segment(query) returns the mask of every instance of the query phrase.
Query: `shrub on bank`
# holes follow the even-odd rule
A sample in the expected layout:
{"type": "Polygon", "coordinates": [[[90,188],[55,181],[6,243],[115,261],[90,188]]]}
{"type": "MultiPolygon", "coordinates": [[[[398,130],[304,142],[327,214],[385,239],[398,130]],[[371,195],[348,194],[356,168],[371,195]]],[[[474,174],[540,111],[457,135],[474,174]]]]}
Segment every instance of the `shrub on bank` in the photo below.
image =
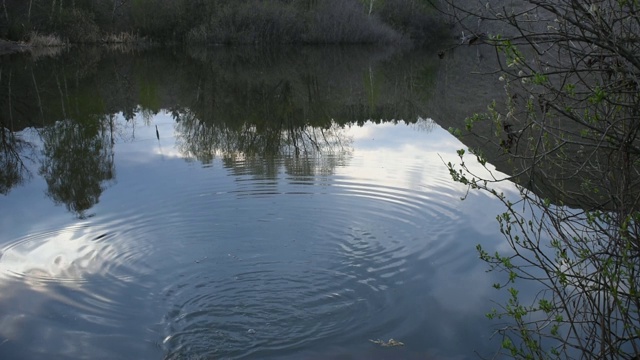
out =
{"type": "Polygon", "coordinates": [[[24,41],[30,32],[35,31],[41,34],[54,34],[64,40],[77,43],[106,42],[129,42],[113,36],[106,36],[102,34],[136,34],[158,42],[223,43],[393,43],[406,39],[418,39],[427,37],[437,21],[429,15],[429,7],[424,0],[212,0],[206,1],[180,0],[140,0],[121,2],[119,6],[108,6],[103,2],[80,0],[72,2],[55,2],[56,6],[34,6],[31,12],[22,0],[7,0],[8,16],[0,17],[0,37],[9,37],[24,41]]]}
{"type": "Polygon", "coordinates": [[[101,39],[100,30],[97,24],[95,23],[93,14],[79,9],[74,9],[63,12],[59,17],[55,32],[61,37],[73,43],[93,43],[97,42],[101,39]]]}
{"type": "Polygon", "coordinates": [[[427,41],[431,39],[439,34],[443,34],[446,30],[443,22],[437,20],[436,16],[430,5],[418,0],[393,0],[383,2],[378,10],[379,15],[382,21],[411,39],[427,41]]]}
{"type": "Polygon", "coordinates": [[[311,15],[311,19],[307,34],[305,34],[305,42],[314,43],[393,43],[402,41],[402,35],[380,20],[378,16],[374,15],[368,14],[362,4],[355,1],[335,0],[327,0],[320,4],[311,15]]]}
{"type": "Polygon", "coordinates": [[[197,28],[189,40],[204,40],[211,43],[241,43],[245,44],[262,43],[294,43],[300,41],[300,35],[303,30],[303,25],[300,20],[300,15],[294,7],[284,4],[252,0],[252,1],[232,3],[227,4],[212,16],[207,26],[197,28]]]}
{"type": "Polygon", "coordinates": [[[368,15],[363,5],[355,0],[326,0],[314,5],[302,4],[298,2],[261,1],[251,0],[249,1],[228,3],[220,7],[210,17],[208,22],[192,28],[186,36],[187,42],[200,43],[242,43],[246,44],[263,43],[390,43],[402,41],[403,36],[386,24],[376,15],[368,15]]]}

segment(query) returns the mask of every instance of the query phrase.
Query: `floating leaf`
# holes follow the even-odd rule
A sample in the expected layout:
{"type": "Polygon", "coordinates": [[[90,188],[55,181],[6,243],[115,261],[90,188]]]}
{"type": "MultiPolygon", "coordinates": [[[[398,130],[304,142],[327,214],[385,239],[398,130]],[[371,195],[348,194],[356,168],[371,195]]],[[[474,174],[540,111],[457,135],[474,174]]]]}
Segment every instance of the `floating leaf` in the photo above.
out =
{"type": "Polygon", "coordinates": [[[383,340],[379,340],[381,339],[375,340],[369,339],[370,342],[377,344],[383,347],[389,347],[404,346],[404,343],[401,342],[393,339],[393,337],[386,342],[383,340]]]}

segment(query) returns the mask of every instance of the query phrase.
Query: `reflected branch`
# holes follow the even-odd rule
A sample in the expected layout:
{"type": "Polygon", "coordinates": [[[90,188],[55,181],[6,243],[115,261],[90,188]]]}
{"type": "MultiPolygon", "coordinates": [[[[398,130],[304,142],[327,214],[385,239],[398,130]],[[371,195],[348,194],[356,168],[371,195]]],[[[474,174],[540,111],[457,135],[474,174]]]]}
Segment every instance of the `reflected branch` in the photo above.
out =
{"type": "MultiPolygon", "coordinates": [[[[325,128],[315,127],[299,124],[280,122],[272,122],[270,127],[252,125],[247,123],[236,129],[217,123],[207,123],[198,119],[194,113],[186,109],[173,111],[177,126],[177,145],[180,152],[187,158],[195,159],[205,164],[210,164],[216,157],[220,157],[227,163],[231,164],[241,159],[245,162],[254,158],[265,158],[284,157],[289,159],[330,157],[343,160],[335,160],[333,164],[334,168],[351,153],[350,146],[352,139],[346,137],[342,127],[335,123],[325,128]]],[[[325,164],[323,168],[331,167],[331,164],[325,164]]]]}
{"type": "Polygon", "coordinates": [[[21,154],[24,148],[28,146],[28,143],[18,138],[15,134],[0,123],[0,194],[7,195],[12,188],[21,184],[31,175],[24,163],[21,154]]]}

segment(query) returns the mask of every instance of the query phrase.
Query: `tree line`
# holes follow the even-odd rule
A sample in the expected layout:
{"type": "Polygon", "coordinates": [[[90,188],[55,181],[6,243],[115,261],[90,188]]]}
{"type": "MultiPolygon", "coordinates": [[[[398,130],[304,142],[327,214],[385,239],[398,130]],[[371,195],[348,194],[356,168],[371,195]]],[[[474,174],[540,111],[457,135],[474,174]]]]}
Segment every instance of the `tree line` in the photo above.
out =
{"type": "Polygon", "coordinates": [[[426,41],[443,28],[434,15],[433,7],[423,0],[181,0],[2,0],[0,18],[0,38],[16,41],[26,41],[38,34],[54,35],[65,42],[85,43],[134,41],[144,39],[159,42],[180,42],[225,44],[232,43],[394,43],[406,41],[426,41]]]}

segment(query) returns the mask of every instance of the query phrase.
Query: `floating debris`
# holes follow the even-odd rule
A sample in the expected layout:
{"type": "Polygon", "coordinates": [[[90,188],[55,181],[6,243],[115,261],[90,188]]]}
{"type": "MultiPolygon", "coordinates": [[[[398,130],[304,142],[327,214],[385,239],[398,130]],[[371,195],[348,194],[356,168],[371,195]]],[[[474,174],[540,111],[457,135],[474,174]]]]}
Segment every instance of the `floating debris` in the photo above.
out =
{"type": "Polygon", "coordinates": [[[383,340],[379,340],[381,339],[375,340],[369,339],[370,342],[377,344],[383,347],[389,347],[404,346],[404,343],[401,342],[393,339],[393,337],[386,342],[383,340]]]}

